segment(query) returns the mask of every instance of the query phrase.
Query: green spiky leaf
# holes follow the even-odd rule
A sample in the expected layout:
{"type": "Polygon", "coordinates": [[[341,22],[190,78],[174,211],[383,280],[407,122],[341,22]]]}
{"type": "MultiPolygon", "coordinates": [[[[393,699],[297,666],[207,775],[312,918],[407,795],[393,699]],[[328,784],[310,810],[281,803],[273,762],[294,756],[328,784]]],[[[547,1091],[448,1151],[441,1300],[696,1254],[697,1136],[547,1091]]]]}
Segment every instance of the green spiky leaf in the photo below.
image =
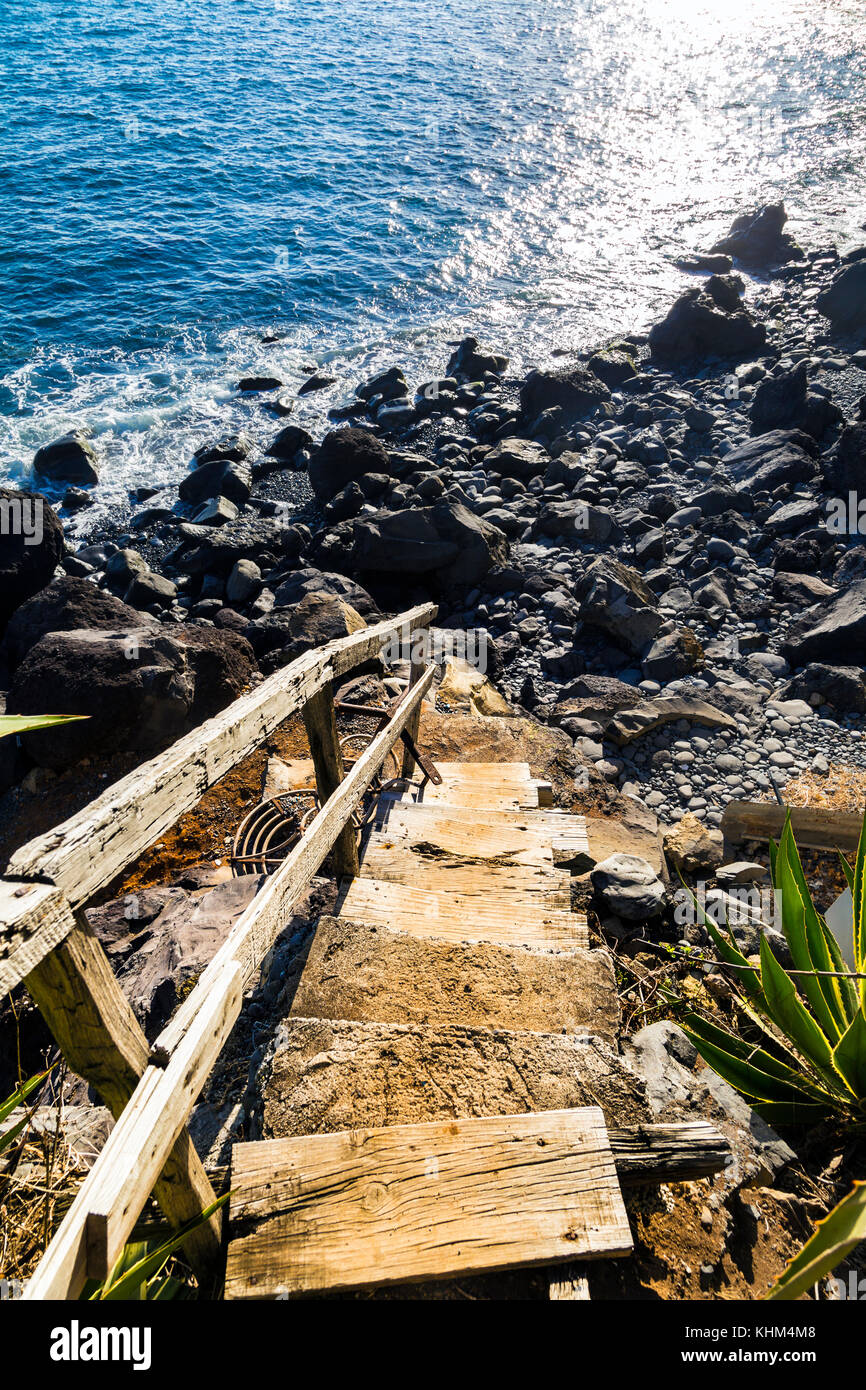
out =
{"type": "Polygon", "coordinates": [[[766,1296],[769,1301],[787,1301],[795,1299],[812,1287],[817,1281],[831,1273],[860,1242],[866,1239],[866,1182],[855,1182],[853,1189],[818,1225],[814,1233],[799,1253],[790,1263],[766,1296]]]}

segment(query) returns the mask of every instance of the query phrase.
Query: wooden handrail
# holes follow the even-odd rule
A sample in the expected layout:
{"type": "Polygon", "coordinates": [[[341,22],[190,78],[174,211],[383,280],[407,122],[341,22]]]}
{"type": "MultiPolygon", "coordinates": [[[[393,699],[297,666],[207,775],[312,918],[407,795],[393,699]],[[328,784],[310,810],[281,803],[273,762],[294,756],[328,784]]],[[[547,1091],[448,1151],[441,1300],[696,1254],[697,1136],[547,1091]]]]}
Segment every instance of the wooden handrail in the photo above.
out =
{"type": "Polygon", "coordinates": [[[149,1194],[186,1123],[197,1096],[241,1006],[242,996],[287,920],[291,908],[331,850],[404,728],[408,725],[432,681],[436,668],[431,665],[409,690],[387,726],[373,740],[318,813],[306,833],[241,915],[225,942],[151,1050],[151,1060],[23,1295],[28,1300],[76,1297],[88,1277],[104,1280],[136,1223],[149,1194]]]}
{"type": "Polygon", "coordinates": [[[379,653],[391,638],[425,628],[437,613],[436,605],[425,604],[303,655],[164,751],[108,788],[105,793],[64,823],[15,851],[0,881],[0,994],[11,990],[73,929],[75,912],[150,847],[215,783],[265,740],[277,726],[340,676],[379,653]]]}

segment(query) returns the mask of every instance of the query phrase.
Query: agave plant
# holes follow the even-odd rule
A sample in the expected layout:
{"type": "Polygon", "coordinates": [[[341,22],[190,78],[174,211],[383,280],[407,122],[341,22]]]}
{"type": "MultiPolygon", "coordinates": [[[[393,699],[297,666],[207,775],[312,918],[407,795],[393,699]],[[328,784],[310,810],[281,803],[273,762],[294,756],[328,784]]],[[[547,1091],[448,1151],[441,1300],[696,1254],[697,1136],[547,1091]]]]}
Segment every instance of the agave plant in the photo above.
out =
{"type": "MultiPolygon", "coordinates": [[[[0,1125],[4,1122],[12,1113],[48,1076],[51,1068],[22,1082],[12,1095],[0,1103],[0,1125]]],[[[17,1121],[0,1135],[0,1153],[10,1146],[27,1125],[30,1117],[28,1113],[17,1121]]]]}
{"type": "Polygon", "coordinates": [[[176,1252],[188,1235],[205,1222],[229,1200],[230,1193],[226,1193],[159,1245],[146,1242],[131,1242],[125,1246],[107,1279],[101,1283],[89,1282],[81,1294],[82,1299],[93,1301],[128,1301],[132,1300],[163,1301],[190,1296],[190,1287],[184,1281],[165,1271],[171,1256],[176,1252]]]}
{"type": "Polygon", "coordinates": [[[853,901],[854,972],[848,972],[836,940],[812,901],[791,827],[789,811],[778,847],[771,843],[771,877],[781,904],[782,929],[792,958],[791,974],[779,963],[763,933],[760,942],[760,967],[752,965],[737,948],[727,921],[721,929],[706,914],[693,894],[692,900],[723,961],[734,967],[740,988],[740,1007],[762,1036],[761,1043],[750,1042],[692,1012],[683,1024],[703,1059],[747,1099],[758,1114],[774,1124],[810,1123],[834,1114],[851,1124],[866,1124],[866,978],[856,978],[866,972],[866,818],[865,814],[854,869],[840,856],[853,901]]]}
{"type": "Polygon", "coordinates": [[[815,1232],[803,1248],[791,1261],[766,1296],[770,1301],[786,1301],[798,1298],[819,1280],[832,1272],[866,1237],[866,1182],[855,1182],[851,1192],[837,1204],[823,1220],[818,1222],[815,1232]]]}
{"type": "Polygon", "coordinates": [[[0,719],[0,737],[22,734],[43,728],[74,721],[89,718],[85,715],[2,715],[0,719]]]}

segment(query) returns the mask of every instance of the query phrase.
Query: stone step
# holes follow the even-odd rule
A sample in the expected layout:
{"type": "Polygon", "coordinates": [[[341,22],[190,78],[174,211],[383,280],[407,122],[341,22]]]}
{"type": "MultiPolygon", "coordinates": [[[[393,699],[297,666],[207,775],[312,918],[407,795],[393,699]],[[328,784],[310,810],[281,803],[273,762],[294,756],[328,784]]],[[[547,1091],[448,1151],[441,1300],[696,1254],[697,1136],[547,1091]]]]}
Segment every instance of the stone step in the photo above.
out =
{"type": "Polygon", "coordinates": [[[609,1126],[634,1125],[652,1120],[643,1085],[617,1050],[602,1038],[588,1035],[288,1017],[280,1026],[257,1074],[262,1139],[372,1127],[599,1105],[609,1126]]]}
{"type": "Polygon", "coordinates": [[[614,1042],[620,1018],[613,967],[609,955],[604,950],[558,952],[504,946],[486,942],[454,943],[408,935],[401,931],[346,920],[345,912],[340,920],[321,918],[291,1004],[291,1016],[362,1021],[571,1033],[590,1032],[614,1042]]]}

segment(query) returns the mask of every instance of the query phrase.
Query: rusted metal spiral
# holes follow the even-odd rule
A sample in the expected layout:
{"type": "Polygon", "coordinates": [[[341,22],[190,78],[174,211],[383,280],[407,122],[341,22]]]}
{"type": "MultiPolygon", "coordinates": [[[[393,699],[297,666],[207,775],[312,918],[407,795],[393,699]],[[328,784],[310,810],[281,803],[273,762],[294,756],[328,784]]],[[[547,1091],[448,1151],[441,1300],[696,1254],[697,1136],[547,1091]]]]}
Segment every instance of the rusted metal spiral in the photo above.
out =
{"type": "Polygon", "coordinates": [[[298,789],[258,803],[242,821],[235,834],[231,855],[231,866],[235,876],[272,873],[297,844],[319,807],[316,792],[298,789]]]}

